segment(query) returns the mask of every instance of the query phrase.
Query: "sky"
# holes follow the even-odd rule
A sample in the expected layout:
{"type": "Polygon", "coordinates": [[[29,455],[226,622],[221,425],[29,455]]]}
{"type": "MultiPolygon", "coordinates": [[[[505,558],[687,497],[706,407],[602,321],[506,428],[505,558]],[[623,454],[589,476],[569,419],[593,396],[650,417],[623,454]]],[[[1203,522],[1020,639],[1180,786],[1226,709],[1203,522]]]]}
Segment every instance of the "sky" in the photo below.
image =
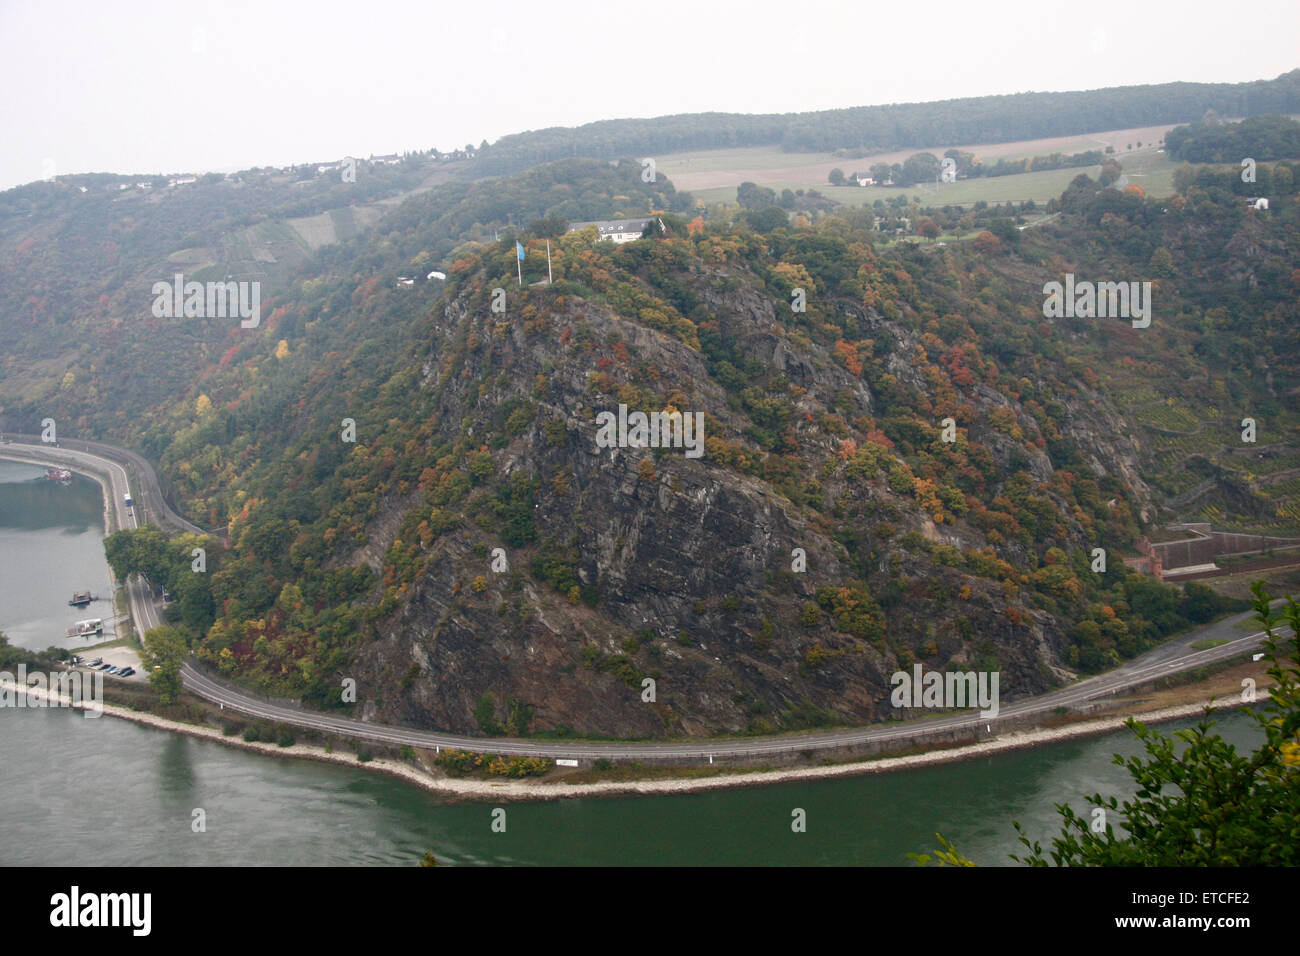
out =
{"type": "Polygon", "coordinates": [[[1045,90],[1060,91],[1176,81],[1233,82],[1273,78],[1300,65],[1300,1],[1260,0],[1235,5],[1207,0],[1071,0],[985,0],[979,3],[713,2],[706,0],[490,0],[398,2],[140,0],[0,0],[0,131],[0,190],[56,175],[90,172],[201,173],[491,142],[508,133],[608,119],[704,111],[785,112],[1045,90]]]}

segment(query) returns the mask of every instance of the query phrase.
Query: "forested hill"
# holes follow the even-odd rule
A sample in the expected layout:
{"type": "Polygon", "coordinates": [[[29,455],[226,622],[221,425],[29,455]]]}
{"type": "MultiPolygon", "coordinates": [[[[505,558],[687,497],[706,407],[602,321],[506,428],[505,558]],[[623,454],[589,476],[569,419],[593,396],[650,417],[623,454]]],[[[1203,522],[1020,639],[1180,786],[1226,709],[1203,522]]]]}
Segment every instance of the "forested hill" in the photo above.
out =
{"type": "Polygon", "coordinates": [[[541,162],[573,156],[615,158],[727,147],[777,145],[790,152],[854,150],[864,153],[947,145],[1017,141],[1151,125],[1198,122],[1209,109],[1226,116],[1300,112],[1300,72],[1298,68],[1274,79],[1231,84],[1173,83],[1070,92],[1030,92],[1008,95],[961,98],[936,102],[869,106],[801,113],[773,114],[706,113],[601,121],[574,128],[555,127],[505,136],[482,151],[478,161],[483,172],[503,173],[541,162]]]}
{"type": "MultiPolygon", "coordinates": [[[[555,164],[502,181],[464,182],[414,157],[395,167],[362,167],[355,183],[341,183],[338,176],[276,170],[210,178],[179,188],[117,189],[124,177],[70,177],[68,182],[40,183],[0,195],[0,314],[5,346],[0,355],[0,430],[51,416],[68,429],[136,442],[152,422],[151,410],[165,407],[216,369],[237,361],[242,349],[260,348],[265,331],[241,329],[238,321],[158,319],[151,314],[152,285],[181,273],[188,281],[245,280],[261,283],[262,329],[279,328],[281,316],[269,319],[286,301],[299,302],[303,289],[332,288],[343,281],[364,282],[388,292],[402,275],[418,276],[421,290],[392,302],[397,311],[423,302],[428,272],[445,267],[457,245],[492,238],[497,229],[553,214],[563,230],[568,218],[591,219],[683,208],[669,180],[643,184],[636,163],[618,169],[589,159],[555,164]],[[426,188],[392,210],[378,210],[379,201],[419,187],[426,188]],[[329,238],[313,247],[303,238],[323,230],[329,238]]],[[[305,333],[306,318],[290,317],[283,332],[290,338],[305,333]]],[[[323,315],[332,315],[342,304],[322,303],[323,315]]]]}
{"type": "Polygon", "coordinates": [[[1297,300],[1295,169],[1260,169],[1275,190],[1267,213],[1244,206],[1235,175],[1206,172],[1171,200],[1155,201],[1078,176],[1046,222],[1020,231],[1011,210],[958,213],[991,228],[968,242],[882,247],[867,210],[810,221],[781,215],[707,223],[664,212],[657,235],[614,248],[589,231],[549,236],[555,283],[545,286],[545,238],[575,202],[674,204],[673,194],[648,195],[638,166],[577,162],[538,169],[452,202],[433,193],[410,202],[369,241],[346,246],[282,294],[259,334],[243,334],[172,403],[142,418],[140,444],[158,461],[180,504],[200,525],[228,524],[231,550],[212,543],[208,575],[189,573],[189,540],[114,540],[117,569],[146,568],[182,598],[173,615],[213,667],[269,689],[329,705],[342,674],[358,678],[362,713],[448,729],[631,736],[761,731],[888,716],[888,674],[902,667],[999,669],[1009,699],[1125,658],[1223,607],[1203,586],[1179,593],[1123,568],[1138,535],[1190,505],[1270,527],[1295,521],[1297,300]],[[525,232],[522,288],[513,235],[451,250],[448,286],[398,287],[393,278],[490,214],[501,190],[514,190],[538,224],[525,232]],[[690,458],[679,449],[601,448],[596,415],[620,407],[702,414],[705,454],[690,458]],[[1069,275],[1092,281],[1152,282],[1152,322],[1045,316],[1045,285],[1069,275]],[[1259,442],[1243,446],[1238,421],[1258,419],[1259,442]],[[659,703],[641,703],[641,677],[659,680],[659,703]],[[1095,547],[1109,553],[1106,571],[1093,571],[1095,547]]]}

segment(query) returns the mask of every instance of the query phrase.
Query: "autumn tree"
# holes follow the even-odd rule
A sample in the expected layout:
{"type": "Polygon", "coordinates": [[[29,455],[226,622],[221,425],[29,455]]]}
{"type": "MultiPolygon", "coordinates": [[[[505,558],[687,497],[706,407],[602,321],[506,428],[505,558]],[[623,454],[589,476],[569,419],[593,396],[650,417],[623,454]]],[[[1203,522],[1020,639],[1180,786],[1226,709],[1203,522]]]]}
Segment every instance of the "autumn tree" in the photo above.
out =
{"type": "Polygon", "coordinates": [[[974,241],[974,247],[976,251],[982,255],[993,255],[999,252],[1002,248],[1002,244],[1000,240],[990,232],[986,230],[977,235],[974,241]]]}
{"type": "Polygon", "coordinates": [[[183,687],[181,667],[188,650],[185,638],[181,631],[169,625],[162,625],[147,632],[144,637],[141,659],[150,670],[149,679],[164,704],[169,704],[178,699],[183,687]]]}
{"type": "MultiPolygon", "coordinates": [[[[1293,866],[1300,862],[1300,604],[1290,597],[1276,610],[1260,581],[1253,584],[1255,620],[1263,630],[1267,673],[1275,682],[1266,701],[1246,713],[1262,730],[1263,741],[1253,753],[1240,753],[1213,730],[1212,707],[1195,727],[1164,735],[1131,718],[1126,723],[1145,747],[1146,757],[1114,755],[1114,763],[1127,769],[1135,784],[1135,796],[1125,801],[1092,793],[1086,802],[1118,821],[1118,825],[1095,813],[1080,817],[1066,802],[1055,806],[1065,823],[1046,851],[1039,842],[1028,839],[1019,823],[1014,824],[1027,853],[1012,859],[1029,866],[1293,866]],[[1279,634],[1289,629],[1292,635],[1284,640],[1279,634]]],[[[939,863],[953,865],[965,859],[940,837],[939,863]]],[[[922,865],[931,858],[913,855],[922,865]]]]}
{"type": "Polygon", "coordinates": [[[742,182],[737,189],[737,200],[742,209],[761,210],[776,204],[776,192],[769,188],[759,186],[752,182],[742,182]]]}
{"type": "Polygon", "coordinates": [[[1090,819],[1078,816],[1066,803],[1056,805],[1065,823],[1046,855],[1037,841],[1031,843],[1016,824],[1028,853],[1017,861],[1035,866],[1060,865],[1223,866],[1293,866],[1300,862],[1300,635],[1300,605],[1288,597],[1285,606],[1274,610],[1261,582],[1253,584],[1255,620],[1265,633],[1267,673],[1276,682],[1263,706],[1247,712],[1263,731],[1264,741],[1253,754],[1241,754],[1211,729],[1210,708],[1196,727],[1165,736],[1130,718],[1128,724],[1146,748],[1147,757],[1114,757],[1114,763],[1126,767],[1137,786],[1137,796],[1123,802],[1095,794],[1087,799],[1094,806],[1122,817],[1123,836],[1109,823],[1101,833],[1093,831],[1090,819]],[[1291,629],[1288,652],[1278,632],[1291,629]],[[1176,742],[1186,744],[1179,754],[1176,742]]]}

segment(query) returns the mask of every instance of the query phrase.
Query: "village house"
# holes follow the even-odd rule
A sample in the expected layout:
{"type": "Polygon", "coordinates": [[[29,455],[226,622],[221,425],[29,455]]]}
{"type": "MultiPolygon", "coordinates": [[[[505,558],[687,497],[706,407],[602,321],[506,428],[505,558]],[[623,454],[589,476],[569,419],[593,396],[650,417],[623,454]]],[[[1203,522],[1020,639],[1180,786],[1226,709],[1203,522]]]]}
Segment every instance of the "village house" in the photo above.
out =
{"type": "Polygon", "coordinates": [[[651,221],[648,217],[638,219],[629,219],[570,223],[567,232],[573,232],[589,226],[596,226],[601,240],[611,240],[616,243],[622,243],[641,238],[644,231],[651,221]]]}

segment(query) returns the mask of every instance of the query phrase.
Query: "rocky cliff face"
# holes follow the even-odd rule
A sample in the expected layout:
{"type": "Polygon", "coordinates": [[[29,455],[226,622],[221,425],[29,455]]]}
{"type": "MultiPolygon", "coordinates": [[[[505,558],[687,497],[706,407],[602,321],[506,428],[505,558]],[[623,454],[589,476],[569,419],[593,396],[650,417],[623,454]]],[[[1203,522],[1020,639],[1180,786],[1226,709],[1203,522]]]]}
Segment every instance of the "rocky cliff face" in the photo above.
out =
{"type": "MultiPolygon", "coordinates": [[[[435,527],[424,537],[427,568],[360,658],[361,687],[386,689],[364,701],[368,717],[464,732],[566,732],[611,738],[767,732],[839,721],[862,723],[898,715],[889,702],[890,674],[919,662],[927,669],[1000,669],[1003,699],[1041,691],[1067,674],[1059,658],[1064,624],[1052,609],[1022,593],[1031,549],[968,522],[976,495],[940,502],[924,479],[909,472],[888,439],[868,434],[881,412],[873,392],[885,375],[925,397],[937,388],[915,357],[924,344],[916,332],[856,305],[880,361],[857,372],[825,346],[783,327],[779,304],[742,271],[718,265],[690,276],[711,331],[733,345],[758,389],[725,388],[716,361],[679,337],[630,320],[580,295],[528,290],[506,316],[491,312],[487,291],[468,281],[433,320],[434,345],[420,386],[438,395],[438,434],[464,452],[477,485],[457,500],[421,507],[435,527]],[[596,416],[621,404],[646,412],[671,408],[704,412],[706,452],[694,459],[679,448],[598,447],[596,416]],[[756,427],[782,432],[778,454],[755,447],[756,427]],[[995,543],[1022,568],[993,557],[995,543]]],[[[1084,550],[1088,540],[1066,501],[1051,489],[1053,463],[1034,442],[1034,418],[1004,393],[976,382],[962,397],[957,449],[992,476],[984,494],[990,502],[1016,483],[1034,490],[1067,531],[1060,544],[1084,550]]],[[[1139,508],[1146,505],[1125,445],[1093,441],[1084,453],[1092,469],[1132,485],[1139,508]]],[[[1097,401],[1071,410],[1072,425],[1084,436],[1097,401]]]]}

